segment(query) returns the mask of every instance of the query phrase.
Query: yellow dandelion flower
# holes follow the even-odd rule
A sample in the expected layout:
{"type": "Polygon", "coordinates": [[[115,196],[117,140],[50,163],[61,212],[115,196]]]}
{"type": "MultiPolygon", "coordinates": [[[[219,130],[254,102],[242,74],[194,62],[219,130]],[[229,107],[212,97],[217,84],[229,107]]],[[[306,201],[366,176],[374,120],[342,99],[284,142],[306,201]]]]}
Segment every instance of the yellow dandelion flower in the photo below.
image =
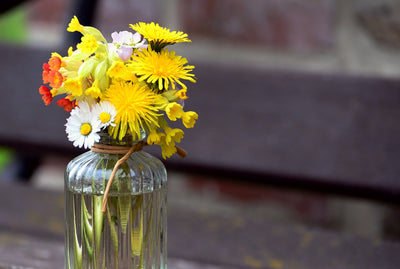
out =
{"type": "Polygon", "coordinates": [[[64,86],[67,92],[72,93],[70,94],[76,97],[81,96],[83,92],[82,89],[81,81],[77,78],[70,78],[72,79],[68,79],[64,82],[64,86]]]}
{"type": "Polygon", "coordinates": [[[84,29],[84,25],[83,27],[79,22],[78,18],[75,15],[71,20],[68,26],[67,31],[72,32],[73,32],[77,31],[82,33],[84,29]]]}
{"type": "Polygon", "coordinates": [[[153,22],[149,23],[140,22],[134,25],[130,25],[131,28],[139,33],[149,42],[151,47],[155,50],[159,52],[161,49],[167,45],[184,42],[191,42],[186,33],[179,31],[172,31],[153,22]]]}
{"type": "Polygon", "coordinates": [[[184,65],[187,63],[187,59],[180,56],[176,56],[174,51],[163,50],[160,54],[153,50],[149,49],[148,50],[138,51],[130,65],[138,77],[140,81],[144,81],[156,85],[160,91],[167,90],[171,83],[173,89],[175,89],[175,83],[179,84],[184,88],[188,88],[179,80],[188,80],[192,82],[196,82],[194,79],[194,74],[189,73],[195,68],[191,65],[184,65]]]}
{"type": "Polygon", "coordinates": [[[195,124],[197,119],[198,119],[198,114],[196,112],[192,111],[187,111],[189,112],[185,112],[181,115],[183,125],[187,128],[193,128],[195,124]]]}
{"type": "Polygon", "coordinates": [[[183,114],[184,114],[182,105],[179,104],[175,102],[172,102],[167,105],[166,104],[165,110],[168,117],[171,121],[175,121],[178,119],[176,118],[181,118],[183,114]]]}
{"type": "Polygon", "coordinates": [[[93,35],[89,34],[85,35],[81,38],[81,43],[78,44],[77,47],[80,50],[84,53],[92,54],[93,53],[96,51],[99,45],[96,39],[93,35]]]}
{"type": "Polygon", "coordinates": [[[163,98],[159,95],[156,94],[147,87],[136,84],[122,82],[118,82],[111,85],[105,92],[105,100],[106,100],[113,104],[117,112],[115,119],[116,126],[110,129],[112,136],[121,140],[128,131],[137,137],[141,137],[141,130],[148,129],[153,129],[154,127],[158,127],[158,118],[161,114],[158,113],[163,104],[163,98]]]}

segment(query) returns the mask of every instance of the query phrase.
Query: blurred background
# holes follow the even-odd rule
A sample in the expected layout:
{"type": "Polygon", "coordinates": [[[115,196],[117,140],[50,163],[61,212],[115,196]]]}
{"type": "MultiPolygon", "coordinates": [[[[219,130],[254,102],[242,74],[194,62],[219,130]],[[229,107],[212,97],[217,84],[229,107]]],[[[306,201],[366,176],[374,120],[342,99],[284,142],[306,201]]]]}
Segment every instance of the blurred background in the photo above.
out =
{"type": "MultiPolygon", "coordinates": [[[[399,4],[397,0],[315,0],[311,1],[291,0],[252,0],[251,4],[242,0],[184,0],[156,0],[142,1],[120,0],[103,0],[96,2],[94,24],[101,29],[105,36],[109,36],[114,30],[128,29],[129,24],[138,21],[155,21],[172,29],[178,29],[188,32],[194,43],[189,46],[183,46],[184,54],[192,60],[199,60],[233,64],[239,62],[243,66],[256,66],[262,68],[282,68],[329,72],[344,72],[388,76],[398,76],[400,71],[399,62],[400,55],[399,18],[399,4]]],[[[58,0],[32,0],[1,14],[1,41],[6,42],[15,42],[37,47],[57,48],[61,46],[66,34],[65,27],[76,1],[58,0]]]]}
{"type": "MultiPolygon", "coordinates": [[[[400,153],[398,124],[400,113],[400,2],[396,0],[151,0],[144,1],[123,0],[99,0],[94,8],[92,24],[103,32],[107,39],[113,31],[127,30],[130,23],[155,21],[166,27],[188,33],[193,43],[173,46],[177,52],[199,67],[200,73],[196,90],[202,91],[204,104],[219,92],[229,92],[229,98],[246,97],[241,86],[230,90],[207,85],[208,70],[226,70],[224,80],[235,86],[235,75],[251,73],[247,80],[259,79],[252,86],[266,89],[264,98],[271,101],[271,106],[266,102],[265,112],[249,111],[251,106],[241,107],[235,102],[209,107],[231,110],[248,122],[250,116],[263,128],[247,129],[239,138],[252,138],[257,135],[260,147],[234,142],[242,146],[236,151],[230,151],[220,144],[227,138],[226,147],[231,146],[229,138],[223,137],[223,129],[232,130],[236,120],[230,118],[231,125],[218,125],[204,113],[205,120],[199,122],[200,137],[194,130],[187,133],[185,145],[190,154],[196,155],[185,165],[185,160],[171,161],[170,167],[169,204],[199,211],[206,209],[216,214],[250,214],[262,216],[273,222],[294,225],[303,225],[341,232],[376,240],[400,241],[399,181],[400,153]],[[287,79],[294,93],[297,87],[305,94],[294,100],[288,95],[277,97],[273,87],[287,79]],[[320,118],[311,105],[322,103],[328,116],[320,118]],[[324,84],[337,86],[337,93],[323,93],[324,84]],[[333,117],[335,123],[348,120],[349,127],[334,126],[328,122],[333,117]],[[292,102],[306,102],[296,111],[290,111],[292,102]],[[316,148],[308,151],[300,146],[316,141],[316,148]],[[293,128],[289,125],[301,116],[304,124],[293,128]],[[356,191],[347,186],[346,178],[356,183],[356,191]],[[228,154],[221,156],[211,148],[226,150],[228,154]],[[312,137],[316,133],[327,137],[312,137]],[[362,187],[363,181],[371,184],[362,187]],[[288,109],[281,113],[282,106],[288,109]],[[296,137],[293,130],[300,133],[296,137]]],[[[78,1],[56,0],[31,0],[0,13],[0,43],[8,47],[36,49],[49,52],[58,51],[71,41],[65,29],[71,15],[85,11],[77,8],[78,1]]],[[[36,188],[63,190],[63,170],[72,155],[59,140],[49,135],[50,142],[57,150],[41,153],[22,154],[14,147],[17,142],[8,138],[3,131],[0,152],[0,181],[9,183],[13,181],[26,182],[36,188]]],[[[40,86],[41,66],[37,65],[37,85],[31,86],[33,93],[40,86]]],[[[202,104],[194,97],[187,103],[201,111],[202,104]]],[[[31,94],[37,99],[38,109],[45,109],[38,94],[31,94]]],[[[58,127],[53,125],[59,135],[63,135],[63,124],[61,120],[58,127]]],[[[257,96],[249,94],[250,98],[258,105],[257,96]]],[[[61,119],[66,116],[57,112],[61,119]]]]}

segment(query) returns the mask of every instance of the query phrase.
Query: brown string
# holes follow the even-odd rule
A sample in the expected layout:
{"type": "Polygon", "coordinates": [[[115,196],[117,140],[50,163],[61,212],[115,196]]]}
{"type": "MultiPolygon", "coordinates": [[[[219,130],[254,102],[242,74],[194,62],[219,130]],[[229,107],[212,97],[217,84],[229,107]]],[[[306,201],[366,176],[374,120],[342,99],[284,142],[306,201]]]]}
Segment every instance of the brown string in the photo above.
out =
{"type": "MultiPolygon", "coordinates": [[[[102,211],[104,215],[106,213],[106,209],[109,193],[113,180],[118,169],[120,165],[124,163],[130,156],[133,152],[140,151],[144,148],[143,147],[149,145],[143,141],[136,144],[131,147],[121,146],[116,146],[106,145],[95,143],[91,150],[95,152],[101,153],[114,154],[126,154],[122,158],[117,161],[115,165],[111,174],[105,190],[102,205],[102,211]]],[[[177,150],[177,154],[182,158],[186,157],[187,152],[178,146],[175,146],[177,150]]]]}

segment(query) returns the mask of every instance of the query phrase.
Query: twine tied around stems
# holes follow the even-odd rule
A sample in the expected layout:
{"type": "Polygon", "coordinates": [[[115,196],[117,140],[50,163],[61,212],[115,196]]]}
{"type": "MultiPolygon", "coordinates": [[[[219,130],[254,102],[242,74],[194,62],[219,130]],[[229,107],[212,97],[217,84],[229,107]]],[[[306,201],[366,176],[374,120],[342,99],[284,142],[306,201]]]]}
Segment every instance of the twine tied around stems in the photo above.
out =
{"type": "MultiPolygon", "coordinates": [[[[111,174],[104,193],[102,205],[102,210],[103,214],[106,214],[106,207],[110,189],[115,175],[118,170],[119,166],[125,162],[129,158],[133,152],[142,151],[143,147],[148,145],[146,142],[142,141],[130,147],[128,146],[117,146],[107,145],[95,143],[91,149],[92,151],[100,153],[113,154],[124,154],[124,156],[119,159],[116,163],[111,174]]],[[[177,154],[182,158],[183,158],[187,155],[186,151],[179,147],[175,145],[177,150],[177,154]]]]}

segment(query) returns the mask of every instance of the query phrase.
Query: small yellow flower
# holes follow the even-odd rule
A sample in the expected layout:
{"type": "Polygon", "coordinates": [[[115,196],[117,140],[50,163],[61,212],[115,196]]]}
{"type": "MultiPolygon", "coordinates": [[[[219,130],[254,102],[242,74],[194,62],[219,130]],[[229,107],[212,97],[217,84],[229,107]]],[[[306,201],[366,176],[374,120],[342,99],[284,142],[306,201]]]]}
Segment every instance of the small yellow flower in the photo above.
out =
{"type": "Polygon", "coordinates": [[[73,48],[71,45],[68,50],[68,57],[70,57],[73,53],[73,48]]]}
{"type": "Polygon", "coordinates": [[[195,124],[197,119],[198,119],[198,114],[196,112],[192,111],[187,111],[189,112],[184,112],[182,115],[182,121],[185,127],[188,128],[193,128],[195,124]]]}
{"type": "Polygon", "coordinates": [[[96,86],[95,82],[91,87],[85,90],[85,94],[92,97],[96,99],[97,98],[101,98],[102,96],[101,90],[96,86]]]}
{"type": "Polygon", "coordinates": [[[75,15],[71,20],[68,26],[67,31],[72,32],[73,32],[77,31],[82,33],[84,29],[84,28],[79,22],[78,18],[75,15]]]}
{"type": "Polygon", "coordinates": [[[169,145],[172,143],[175,144],[175,142],[178,143],[180,142],[184,135],[184,134],[183,130],[176,128],[173,129],[169,127],[168,126],[165,130],[166,133],[165,142],[168,146],[169,145]]]}
{"type": "Polygon", "coordinates": [[[111,78],[117,79],[121,79],[127,81],[134,81],[137,79],[136,78],[132,71],[130,71],[128,67],[125,65],[123,61],[118,60],[118,61],[113,62],[113,63],[110,67],[107,72],[107,75],[111,78]]]}
{"type": "Polygon", "coordinates": [[[64,82],[64,86],[67,91],[72,95],[76,97],[81,96],[83,92],[82,93],[82,88],[81,81],[77,78],[71,78],[73,79],[68,79],[64,82]]]}
{"type": "Polygon", "coordinates": [[[169,103],[165,108],[166,113],[168,117],[171,121],[175,121],[178,119],[176,118],[181,118],[183,114],[184,114],[182,105],[179,104],[175,102],[171,102],[173,103],[169,103]]]}
{"type": "Polygon", "coordinates": [[[177,150],[175,144],[176,143],[172,143],[168,144],[165,142],[165,138],[164,138],[160,145],[161,147],[162,153],[162,157],[165,159],[170,157],[177,152],[177,150]]]}
{"type": "Polygon", "coordinates": [[[155,144],[160,144],[160,143],[165,136],[166,135],[162,133],[157,131],[156,129],[152,129],[149,134],[147,139],[147,143],[150,145],[155,144]]]}
{"type": "Polygon", "coordinates": [[[175,93],[175,97],[176,96],[181,99],[183,100],[188,99],[188,96],[186,95],[187,89],[182,89],[178,91],[175,93]]]}
{"type": "Polygon", "coordinates": [[[82,42],[77,45],[77,48],[83,52],[84,53],[92,54],[93,53],[96,51],[99,45],[96,39],[93,35],[89,34],[85,35],[81,38],[81,40],[82,42]]]}

